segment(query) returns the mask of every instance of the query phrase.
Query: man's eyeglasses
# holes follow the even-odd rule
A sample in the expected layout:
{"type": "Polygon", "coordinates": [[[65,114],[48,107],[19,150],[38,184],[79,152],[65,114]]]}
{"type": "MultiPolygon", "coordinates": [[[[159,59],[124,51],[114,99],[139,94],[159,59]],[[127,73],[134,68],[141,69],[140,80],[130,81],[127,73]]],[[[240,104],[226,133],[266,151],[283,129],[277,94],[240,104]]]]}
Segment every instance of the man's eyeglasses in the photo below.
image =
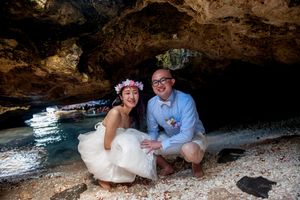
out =
{"type": "Polygon", "coordinates": [[[152,81],[152,85],[153,87],[157,87],[159,84],[159,83],[163,85],[165,85],[167,80],[174,79],[172,78],[166,77],[162,77],[162,78],[158,80],[154,80],[152,81]]]}

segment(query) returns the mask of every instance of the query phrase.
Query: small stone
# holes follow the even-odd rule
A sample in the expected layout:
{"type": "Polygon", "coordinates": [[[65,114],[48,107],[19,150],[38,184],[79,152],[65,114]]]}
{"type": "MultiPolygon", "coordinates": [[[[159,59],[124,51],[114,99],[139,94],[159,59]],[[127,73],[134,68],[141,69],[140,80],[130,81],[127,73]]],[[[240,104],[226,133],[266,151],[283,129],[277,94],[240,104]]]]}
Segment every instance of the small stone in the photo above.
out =
{"type": "Polygon", "coordinates": [[[80,198],[80,194],[86,190],[87,190],[87,185],[83,183],[78,185],[77,185],[71,188],[65,190],[59,193],[57,193],[50,198],[50,200],[75,200],[80,198]]]}
{"type": "Polygon", "coordinates": [[[21,198],[19,199],[28,200],[29,200],[33,198],[31,194],[29,192],[25,191],[21,192],[23,193],[20,193],[19,197],[21,198]]]}
{"type": "Polygon", "coordinates": [[[215,188],[211,189],[208,193],[208,200],[237,200],[238,198],[234,195],[229,192],[224,188],[215,188]]]}

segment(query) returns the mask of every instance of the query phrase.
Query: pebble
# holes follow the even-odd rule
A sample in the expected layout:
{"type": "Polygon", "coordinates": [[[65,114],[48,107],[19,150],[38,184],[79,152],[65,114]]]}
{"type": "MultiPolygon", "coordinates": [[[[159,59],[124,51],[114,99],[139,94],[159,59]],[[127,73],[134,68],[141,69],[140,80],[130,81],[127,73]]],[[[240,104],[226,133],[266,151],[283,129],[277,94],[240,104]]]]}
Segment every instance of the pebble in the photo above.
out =
{"type": "Polygon", "coordinates": [[[146,200],[159,199],[176,199],[191,200],[189,199],[211,200],[223,196],[229,199],[262,199],[241,191],[236,185],[237,181],[246,176],[256,177],[263,176],[278,183],[269,191],[269,199],[273,200],[282,199],[300,199],[300,162],[299,157],[300,141],[300,137],[293,138],[284,138],[276,140],[276,142],[268,142],[255,145],[246,145],[242,148],[246,150],[244,156],[234,161],[222,164],[217,162],[218,156],[208,152],[205,156],[203,163],[204,177],[200,179],[193,177],[190,169],[183,169],[167,177],[161,178],[155,182],[146,182],[140,178],[127,188],[117,187],[110,192],[104,190],[98,186],[93,184],[93,181],[86,168],[82,162],[78,162],[71,165],[62,166],[53,169],[49,174],[38,179],[33,179],[25,181],[15,187],[8,185],[0,191],[0,197],[4,199],[16,200],[19,199],[30,199],[34,200],[49,199],[57,192],[77,185],[83,183],[87,184],[87,190],[80,194],[79,200],[87,200],[116,199],[120,200],[125,199],[142,199],[146,200]]]}

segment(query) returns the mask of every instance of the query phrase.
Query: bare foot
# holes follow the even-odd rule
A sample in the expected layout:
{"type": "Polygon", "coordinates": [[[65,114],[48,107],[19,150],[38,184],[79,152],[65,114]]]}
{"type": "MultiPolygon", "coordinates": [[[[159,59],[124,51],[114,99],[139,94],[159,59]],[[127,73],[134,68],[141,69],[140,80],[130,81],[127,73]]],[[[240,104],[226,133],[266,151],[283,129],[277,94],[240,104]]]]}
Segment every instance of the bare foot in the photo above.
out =
{"type": "Polygon", "coordinates": [[[200,178],[204,176],[204,172],[203,172],[201,164],[196,164],[192,163],[192,171],[195,177],[200,178]]]}
{"type": "Polygon", "coordinates": [[[169,167],[166,167],[162,169],[161,170],[159,175],[162,176],[166,176],[174,173],[175,172],[173,168],[171,166],[167,166],[169,167]]]}
{"type": "Polygon", "coordinates": [[[109,182],[98,180],[98,184],[104,189],[106,190],[110,190],[111,188],[111,186],[109,182]]]}

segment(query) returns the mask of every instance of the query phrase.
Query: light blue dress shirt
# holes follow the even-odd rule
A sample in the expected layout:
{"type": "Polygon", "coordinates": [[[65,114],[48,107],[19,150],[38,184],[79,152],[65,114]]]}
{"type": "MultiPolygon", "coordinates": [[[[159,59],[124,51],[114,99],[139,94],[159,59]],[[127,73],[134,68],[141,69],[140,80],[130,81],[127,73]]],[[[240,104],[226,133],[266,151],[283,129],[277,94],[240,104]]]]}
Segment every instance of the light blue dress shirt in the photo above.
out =
{"type": "Polygon", "coordinates": [[[182,92],[177,90],[173,89],[172,93],[169,98],[167,103],[171,104],[169,105],[164,104],[159,97],[155,96],[148,101],[147,110],[147,126],[149,134],[153,140],[157,140],[159,136],[159,125],[163,128],[166,134],[169,138],[162,141],[162,149],[164,150],[173,145],[174,144],[183,144],[192,140],[196,133],[204,134],[205,130],[202,123],[199,118],[195,103],[191,95],[182,92]]]}

